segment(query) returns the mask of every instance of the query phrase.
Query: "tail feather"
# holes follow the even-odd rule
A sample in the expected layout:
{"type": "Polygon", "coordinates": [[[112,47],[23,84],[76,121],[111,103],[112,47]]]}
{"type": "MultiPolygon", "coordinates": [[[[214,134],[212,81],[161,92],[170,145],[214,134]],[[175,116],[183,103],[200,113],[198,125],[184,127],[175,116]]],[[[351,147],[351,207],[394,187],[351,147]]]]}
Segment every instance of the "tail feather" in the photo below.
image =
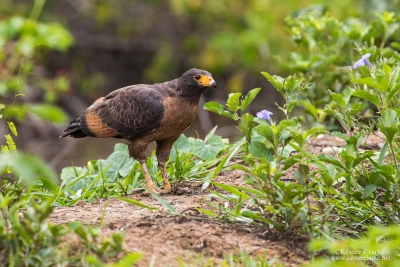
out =
{"type": "Polygon", "coordinates": [[[67,137],[67,136],[75,138],[83,138],[87,136],[82,130],[80,127],[80,121],[79,119],[75,119],[77,120],[72,121],[64,132],[60,137],[67,137]]]}

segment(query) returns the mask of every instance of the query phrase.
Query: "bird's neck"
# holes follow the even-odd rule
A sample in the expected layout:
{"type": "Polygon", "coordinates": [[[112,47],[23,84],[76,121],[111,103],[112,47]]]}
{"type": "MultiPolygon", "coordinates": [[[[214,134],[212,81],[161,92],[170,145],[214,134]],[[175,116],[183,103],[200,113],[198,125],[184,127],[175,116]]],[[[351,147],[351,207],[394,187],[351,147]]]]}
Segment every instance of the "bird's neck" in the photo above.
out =
{"type": "Polygon", "coordinates": [[[205,90],[205,88],[204,87],[200,87],[196,89],[192,88],[188,89],[186,85],[178,83],[177,86],[177,92],[180,98],[181,98],[191,103],[198,103],[200,100],[201,96],[205,90]]]}

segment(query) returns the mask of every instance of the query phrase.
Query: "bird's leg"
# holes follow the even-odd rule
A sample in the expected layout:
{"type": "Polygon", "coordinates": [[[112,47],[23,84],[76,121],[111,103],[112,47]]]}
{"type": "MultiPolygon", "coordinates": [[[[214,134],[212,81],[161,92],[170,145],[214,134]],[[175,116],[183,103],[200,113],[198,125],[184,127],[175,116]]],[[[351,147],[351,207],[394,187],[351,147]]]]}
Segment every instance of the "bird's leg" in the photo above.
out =
{"type": "Polygon", "coordinates": [[[146,160],[141,160],[139,161],[146,180],[146,186],[147,188],[155,193],[159,194],[160,192],[159,190],[154,183],[148,171],[146,164],[146,160]]]}
{"type": "Polygon", "coordinates": [[[146,180],[146,187],[153,192],[158,194],[161,192],[160,191],[156,186],[153,181],[150,175],[146,165],[146,160],[147,158],[145,153],[148,144],[137,141],[131,141],[131,142],[128,147],[129,152],[130,156],[138,160],[141,166],[144,176],[146,180]]]}
{"type": "Polygon", "coordinates": [[[171,191],[171,186],[168,179],[166,172],[165,165],[165,163],[159,163],[158,165],[162,175],[164,183],[164,190],[169,191],[171,191]]]}
{"type": "Polygon", "coordinates": [[[171,149],[174,142],[177,138],[172,138],[168,139],[162,140],[156,142],[157,144],[156,157],[157,155],[158,165],[160,170],[163,178],[164,184],[164,189],[165,191],[169,191],[171,190],[171,186],[169,182],[166,170],[165,164],[168,160],[171,149]]]}

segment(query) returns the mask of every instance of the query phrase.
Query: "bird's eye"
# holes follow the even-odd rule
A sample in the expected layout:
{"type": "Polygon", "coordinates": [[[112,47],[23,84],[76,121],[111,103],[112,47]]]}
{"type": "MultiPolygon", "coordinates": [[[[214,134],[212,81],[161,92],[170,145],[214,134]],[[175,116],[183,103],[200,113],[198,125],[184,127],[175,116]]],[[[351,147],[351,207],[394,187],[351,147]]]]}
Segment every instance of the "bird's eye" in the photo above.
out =
{"type": "Polygon", "coordinates": [[[195,79],[198,80],[202,77],[201,76],[197,74],[197,75],[194,76],[195,79]]]}

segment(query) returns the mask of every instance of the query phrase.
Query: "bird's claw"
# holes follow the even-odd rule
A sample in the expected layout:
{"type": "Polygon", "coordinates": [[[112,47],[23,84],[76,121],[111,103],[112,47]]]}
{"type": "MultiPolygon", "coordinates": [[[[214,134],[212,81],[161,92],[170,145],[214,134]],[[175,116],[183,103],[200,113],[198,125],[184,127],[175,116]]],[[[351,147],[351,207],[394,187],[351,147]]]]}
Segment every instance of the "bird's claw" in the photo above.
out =
{"type": "Polygon", "coordinates": [[[170,192],[171,191],[171,187],[170,183],[165,183],[164,186],[164,190],[170,192]]]}
{"type": "Polygon", "coordinates": [[[171,192],[171,189],[168,190],[167,188],[161,189],[160,189],[155,186],[147,186],[148,191],[150,191],[158,195],[162,195],[167,194],[171,192]]]}

